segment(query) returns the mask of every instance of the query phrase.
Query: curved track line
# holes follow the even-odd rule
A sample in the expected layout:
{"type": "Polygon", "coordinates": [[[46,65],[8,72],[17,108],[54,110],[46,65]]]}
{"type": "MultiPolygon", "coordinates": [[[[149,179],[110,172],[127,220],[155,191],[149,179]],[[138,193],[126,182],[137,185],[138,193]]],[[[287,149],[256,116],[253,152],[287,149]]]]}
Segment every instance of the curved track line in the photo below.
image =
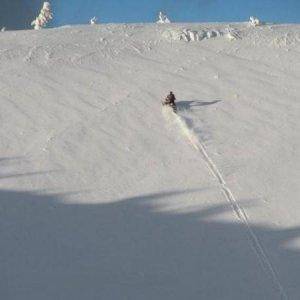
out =
{"type": "Polygon", "coordinates": [[[269,273],[274,283],[277,287],[280,292],[282,299],[288,299],[287,295],[279,279],[276,271],[268,257],[259,240],[255,233],[252,229],[250,224],[248,220],[248,217],[242,207],[240,207],[234,196],[223,177],[221,173],[213,161],[209,156],[206,150],[204,145],[188,125],[183,117],[176,115],[175,118],[180,128],[184,134],[188,139],[194,148],[201,153],[209,169],[213,176],[217,179],[219,183],[223,193],[228,201],[232,207],[234,212],[241,223],[244,225],[250,240],[251,246],[257,256],[260,263],[262,267],[265,271],[269,273]]]}

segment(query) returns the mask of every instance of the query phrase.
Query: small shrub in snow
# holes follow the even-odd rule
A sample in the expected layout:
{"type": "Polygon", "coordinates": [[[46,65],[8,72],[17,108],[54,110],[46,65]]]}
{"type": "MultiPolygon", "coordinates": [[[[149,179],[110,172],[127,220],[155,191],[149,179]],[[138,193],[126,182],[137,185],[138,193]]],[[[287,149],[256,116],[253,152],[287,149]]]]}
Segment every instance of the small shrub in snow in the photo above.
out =
{"type": "Polygon", "coordinates": [[[98,20],[96,17],[94,17],[90,20],[90,24],[93,25],[97,24],[98,20]]]}
{"type": "Polygon", "coordinates": [[[262,23],[258,18],[251,16],[249,21],[249,25],[254,27],[262,25],[262,23]]]}
{"type": "Polygon", "coordinates": [[[41,29],[46,26],[46,25],[53,17],[53,15],[51,11],[51,6],[49,2],[44,2],[43,7],[40,12],[39,16],[30,24],[35,27],[33,28],[36,30],[37,30],[41,29]]]}
{"type": "Polygon", "coordinates": [[[157,23],[160,24],[166,24],[171,23],[171,22],[167,16],[167,15],[162,12],[159,12],[158,19],[157,23]]]}

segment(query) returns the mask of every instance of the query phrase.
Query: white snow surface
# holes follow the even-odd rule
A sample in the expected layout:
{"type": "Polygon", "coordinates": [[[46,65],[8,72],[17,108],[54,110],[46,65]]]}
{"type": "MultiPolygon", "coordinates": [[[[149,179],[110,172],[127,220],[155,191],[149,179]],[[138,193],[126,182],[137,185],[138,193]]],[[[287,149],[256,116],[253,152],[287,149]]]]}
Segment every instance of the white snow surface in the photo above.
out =
{"type": "Polygon", "coordinates": [[[300,299],[300,258],[299,135],[300,25],[267,25],[254,28],[241,24],[148,24],[77,26],[37,31],[3,32],[0,36],[0,235],[0,297],[5,300],[110,299],[300,299]],[[190,43],[163,37],[167,27],[172,32],[179,32],[186,28],[196,32],[225,32],[238,34],[238,39],[217,37],[190,43]],[[161,102],[171,89],[177,97],[178,115],[161,106],[161,102]]]}

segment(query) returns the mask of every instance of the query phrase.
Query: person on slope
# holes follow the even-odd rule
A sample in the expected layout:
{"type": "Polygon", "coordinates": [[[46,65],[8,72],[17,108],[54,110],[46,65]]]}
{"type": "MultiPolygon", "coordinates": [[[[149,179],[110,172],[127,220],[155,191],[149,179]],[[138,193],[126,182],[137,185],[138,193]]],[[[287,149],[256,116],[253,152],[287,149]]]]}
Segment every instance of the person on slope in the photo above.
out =
{"type": "Polygon", "coordinates": [[[175,100],[176,100],[175,96],[172,91],[171,91],[168,96],[167,96],[165,100],[165,104],[173,106],[175,105],[175,100]]]}
{"type": "Polygon", "coordinates": [[[175,103],[176,98],[172,91],[171,91],[163,103],[163,105],[167,105],[172,107],[172,108],[175,113],[177,112],[177,107],[175,103]]]}

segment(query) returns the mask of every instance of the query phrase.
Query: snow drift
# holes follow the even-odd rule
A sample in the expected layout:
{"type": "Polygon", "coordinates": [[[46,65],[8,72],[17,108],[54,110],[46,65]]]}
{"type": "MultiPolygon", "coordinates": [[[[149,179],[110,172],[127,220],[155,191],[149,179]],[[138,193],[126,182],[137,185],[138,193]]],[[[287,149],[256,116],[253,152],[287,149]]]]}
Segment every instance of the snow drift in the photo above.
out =
{"type": "Polygon", "coordinates": [[[165,39],[170,41],[174,40],[175,41],[196,42],[201,41],[205,39],[210,39],[214,38],[223,37],[232,40],[240,39],[241,38],[238,30],[229,26],[221,29],[201,29],[195,28],[193,29],[176,27],[178,28],[171,27],[165,30],[162,35],[165,39]]]}

